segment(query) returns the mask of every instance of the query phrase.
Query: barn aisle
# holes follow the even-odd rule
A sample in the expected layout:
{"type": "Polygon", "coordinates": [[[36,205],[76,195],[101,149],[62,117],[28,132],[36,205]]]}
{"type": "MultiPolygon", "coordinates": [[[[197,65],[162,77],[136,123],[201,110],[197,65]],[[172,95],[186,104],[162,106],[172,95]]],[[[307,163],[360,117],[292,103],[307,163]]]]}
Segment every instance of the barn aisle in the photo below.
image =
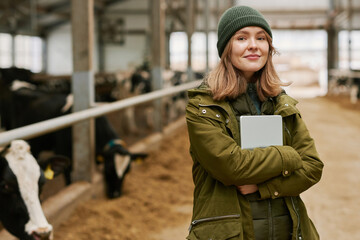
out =
{"type": "MultiPolygon", "coordinates": [[[[105,239],[112,240],[119,239],[176,240],[185,239],[191,215],[192,192],[193,188],[191,177],[191,161],[188,151],[189,146],[186,126],[182,126],[172,135],[165,139],[159,148],[151,152],[149,158],[144,164],[134,165],[131,173],[126,180],[124,196],[118,199],[110,200],[102,199],[92,200],[80,205],[71,218],[55,230],[55,239],[79,240],[96,239],[105,239]]],[[[349,109],[338,103],[327,98],[316,98],[312,99],[301,99],[298,106],[306,123],[317,145],[318,150],[325,165],[322,181],[306,192],[302,196],[308,207],[308,211],[319,231],[322,239],[360,239],[360,232],[357,225],[360,220],[360,206],[358,202],[360,194],[356,189],[360,189],[360,155],[358,151],[360,139],[360,111],[356,109],[349,109]]]]}
{"type": "Polygon", "coordinates": [[[322,178],[320,182],[301,196],[308,207],[308,212],[320,232],[321,239],[338,239],[347,240],[360,239],[360,231],[358,223],[360,222],[360,207],[359,203],[360,191],[360,155],[359,151],[360,141],[360,102],[355,105],[351,105],[348,98],[334,97],[331,100],[322,98],[312,99],[304,99],[300,101],[299,107],[311,133],[316,142],[319,153],[325,165],[322,178]]]}

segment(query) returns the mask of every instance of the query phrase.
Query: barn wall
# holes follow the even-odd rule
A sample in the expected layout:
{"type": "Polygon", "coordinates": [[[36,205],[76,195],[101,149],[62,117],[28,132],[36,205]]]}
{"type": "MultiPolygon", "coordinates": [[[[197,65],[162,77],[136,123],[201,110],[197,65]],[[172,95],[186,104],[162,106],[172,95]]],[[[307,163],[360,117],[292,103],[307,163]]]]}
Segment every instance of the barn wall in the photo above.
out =
{"type": "Polygon", "coordinates": [[[119,46],[111,44],[108,44],[105,48],[105,71],[110,72],[131,69],[139,65],[143,62],[145,49],[146,41],[145,37],[139,36],[127,36],[125,39],[125,43],[123,46],[119,46]]]}
{"type": "MultiPolygon", "coordinates": [[[[73,71],[72,41],[71,30],[71,24],[66,24],[57,29],[49,34],[47,38],[47,72],[54,75],[65,74],[71,74],[73,71]]],[[[93,70],[96,72],[98,69],[98,57],[97,47],[95,43],[94,45],[93,66],[93,70]]],[[[96,32],[94,38],[96,42],[96,32]]]]}
{"type": "Polygon", "coordinates": [[[112,6],[107,10],[111,13],[107,15],[124,19],[124,27],[125,35],[123,44],[106,44],[105,49],[105,71],[109,72],[123,70],[131,69],[143,63],[145,56],[149,50],[150,43],[147,40],[147,35],[146,33],[150,28],[148,12],[148,1],[138,0],[133,0],[131,1],[126,1],[112,6]]]}
{"type": "Polygon", "coordinates": [[[47,72],[51,74],[71,74],[73,67],[72,54],[71,31],[71,25],[67,24],[50,33],[47,39],[47,72]]]}
{"type": "MultiPolygon", "coordinates": [[[[126,34],[124,40],[124,44],[119,44],[105,43],[105,61],[104,65],[105,71],[113,71],[126,70],[142,63],[148,46],[146,34],[137,33],[133,34],[126,34]]],[[[48,35],[47,42],[47,72],[50,74],[71,74],[73,70],[72,61],[71,25],[72,24],[66,24],[55,30],[48,35]]],[[[124,20],[125,26],[125,31],[135,31],[139,30],[143,31],[149,28],[149,23],[148,16],[144,14],[124,14],[121,16],[124,20]]],[[[143,9],[147,8],[147,1],[130,1],[113,7],[108,11],[112,11],[128,9],[139,9],[139,5],[144,5],[143,9]]],[[[99,60],[97,31],[95,28],[94,45],[94,57],[93,68],[96,73],[99,68],[99,60]]],[[[120,17],[118,13],[116,17],[120,17]]]]}

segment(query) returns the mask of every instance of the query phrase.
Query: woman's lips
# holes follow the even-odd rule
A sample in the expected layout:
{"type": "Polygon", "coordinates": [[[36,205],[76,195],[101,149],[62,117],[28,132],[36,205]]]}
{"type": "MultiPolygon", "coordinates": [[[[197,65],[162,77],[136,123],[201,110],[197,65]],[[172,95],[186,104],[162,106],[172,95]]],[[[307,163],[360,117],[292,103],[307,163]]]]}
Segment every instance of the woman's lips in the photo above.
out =
{"type": "Polygon", "coordinates": [[[245,56],[246,59],[252,60],[256,60],[260,58],[260,55],[254,54],[249,55],[245,56]]]}

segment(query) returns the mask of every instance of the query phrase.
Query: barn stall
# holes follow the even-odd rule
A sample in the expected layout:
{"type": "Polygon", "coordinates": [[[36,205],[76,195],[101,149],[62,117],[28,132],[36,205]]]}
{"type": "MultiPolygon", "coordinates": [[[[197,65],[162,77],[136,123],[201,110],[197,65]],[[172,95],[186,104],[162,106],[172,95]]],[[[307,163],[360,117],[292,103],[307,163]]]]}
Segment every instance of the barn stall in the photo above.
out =
{"type": "MultiPolygon", "coordinates": [[[[226,8],[235,4],[245,4],[260,9],[268,19],[274,30],[275,42],[279,47],[281,54],[276,61],[281,77],[295,83],[292,85],[307,90],[302,93],[308,97],[327,94],[327,85],[331,81],[335,82],[335,94],[351,95],[352,102],[357,102],[358,92],[352,92],[354,80],[353,73],[359,68],[357,40],[359,7],[357,1],[308,1],[296,3],[272,2],[272,6],[267,5],[267,1],[190,1],[180,0],[168,1],[112,0],[78,1],[75,5],[70,1],[56,0],[46,1],[40,0],[34,1],[14,0],[5,2],[0,7],[4,17],[0,19],[1,39],[1,67],[23,67],[48,75],[70,75],[75,90],[82,89],[86,92],[73,91],[81,101],[76,102],[76,107],[79,111],[92,107],[94,94],[93,83],[96,74],[117,73],[123,71],[134,71],[137,67],[150,62],[151,69],[150,74],[155,80],[154,89],[162,89],[162,72],[167,68],[180,69],[192,78],[195,71],[205,72],[214,66],[218,59],[212,48],[207,45],[213,40],[217,19],[226,8]],[[175,41],[175,47],[184,52],[176,52],[170,50],[175,41]],[[169,40],[175,35],[180,36],[178,41],[169,40]],[[35,49],[41,49],[40,58],[35,49]],[[189,47],[183,48],[181,43],[186,43],[189,47]],[[32,45],[33,40],[42,44],[32,45]],[[37,60],[28,60],[37,55],[37,60]],[[297,40],[288,36],[296,36],[297,40]]],[[[76,203],[81,200],[80,196],[89,197],[88,192],[93,183],[99,183],[97,187],[102,188],[100,177],[83,170],[94,168],[88,158],[83,159],[75,157],[78,166],[75,174],[79,181],[74,188],[63,189],[67,192],[78,192],[65,201],[76,203]]],[[[124,139],[131,145],[152,132],[142,128],[139,135],[129,134],[128,129],[118,126],[119,121],[124,124],[125,110],[106,114],[124,139]]],[[[75,143],[75,149],[91,149],[92,140],[90,122],[79,125],[80,129],[87,129],[84,134],[77,138],[82,140],[75,143]]],[[[145,106],[136,109],[135,116],[144,114],[145,106]]],[[[50,188],[53,192],[48,189],[49,198],[58,192],[57,188],[50,188]]],[[[161,103],[149,104],[160,113],[161,103]]],[[[160,114],[154,122],[162,123],[160,114]]],[[[297,90],[288,89],[289,93],[296,94],[297,90]]],[[[84,154],[91,157],[91,151],[84,154]]],[[[20,134],[9,137],[25,136],[20,134]]],[[[137,118],[139,124],[144,122],[137,118]]],[[[157,130],[162,129],[159,123],[157,130]]],[[[63,184],[60,178],[59,185],[63,184]]]]}

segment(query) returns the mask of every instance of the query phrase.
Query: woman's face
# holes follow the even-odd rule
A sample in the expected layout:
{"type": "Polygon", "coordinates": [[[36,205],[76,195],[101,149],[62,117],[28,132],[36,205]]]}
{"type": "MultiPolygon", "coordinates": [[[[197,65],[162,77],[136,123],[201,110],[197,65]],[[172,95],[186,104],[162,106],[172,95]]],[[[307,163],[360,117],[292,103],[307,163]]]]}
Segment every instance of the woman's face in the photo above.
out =
{"type": "Polygon", "coordinates": [[[249,81],[255,72],[256,72],[263,68],[268,58],[269,48],[269,44],[266,37],[265,32],[262,28],[253,26],[249,27],[246,27],[239,30],[235,33],[231,42],[232,46],[230,55],[232,64],[244,74],[245,78],[249,81]]]}

